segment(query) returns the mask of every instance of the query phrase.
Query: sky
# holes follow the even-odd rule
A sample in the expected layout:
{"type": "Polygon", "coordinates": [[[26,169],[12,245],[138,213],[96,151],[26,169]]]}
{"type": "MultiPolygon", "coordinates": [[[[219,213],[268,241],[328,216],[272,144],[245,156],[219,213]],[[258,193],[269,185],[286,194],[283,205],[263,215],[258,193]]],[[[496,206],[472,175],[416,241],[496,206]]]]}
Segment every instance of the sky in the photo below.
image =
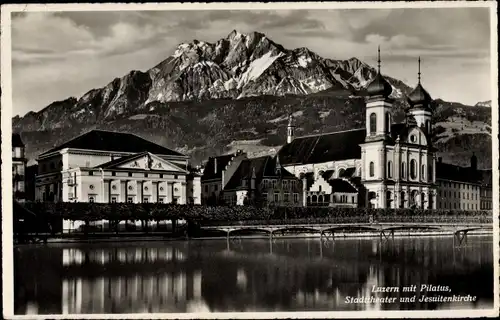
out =
{"type": "Polygon", "coordinates": [[[180,43],[189,42],[194,39],[212,42],[227,36],[234,28],[243,34],[258,30],[288,49],[307,47],[324,58],[345,59],[356,57],[371,65],[376,66],[377,45],[382,49],[382,72],[413,86],[417,85],[417,56],[422,58],[422,83],[432,97],[469,104],[491,99],[490,53],[490,25],[488,8],[442,8],[408,9],[295,10],[175,11],[24,12],[12,14],[12,53],[13,115],[23,115],[30,111],[39,111],[52,102],[73,96],[78,98],[91,89],[101,87],[133,70],[146,71],[172,54],[180,43]]]}

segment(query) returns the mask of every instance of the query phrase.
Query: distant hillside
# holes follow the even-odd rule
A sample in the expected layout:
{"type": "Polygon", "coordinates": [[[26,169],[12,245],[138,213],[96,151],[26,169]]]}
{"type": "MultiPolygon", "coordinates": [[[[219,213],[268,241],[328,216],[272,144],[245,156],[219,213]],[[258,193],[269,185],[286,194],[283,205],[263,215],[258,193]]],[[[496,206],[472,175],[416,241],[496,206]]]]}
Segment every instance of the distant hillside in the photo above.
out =
{"type": "MultiPolygon", "coordinates": [[[[293,112],[297,120],[298,135],[326,132],[362,127],[364,120],[364,93],[366,86],[376,73],[374,68],[354,57],[347,60],[326,59],[305,48],[287,49],[258,32],[243,34],[233,31],[225,38],[213,43],[198,41],[180,44],[172,55],[146,72],[132,71],[121,78],[116,78],[105,87],[92,89],[81,97],[55,102],[38,112],[31,112],[22,117],[15,117],[12,121],[14,131],[19,132],[27,145],[27,154],[32,161],[39,153],[93,128],[132,132],[156,142],[192,156],[193,162],[198,163],[207,157],[243,148],[252,155],[261,155],[276,152],[285,141],[286,116],[293,112]]],[[[435,106],[436,144],[445,160],[464,165],[468,163],[471,154],[474,150],[482,167],[491,167],[491,109],[480,105],[474,107],[437,100],[435,106]]],[[[393,87],[392,95],[396,100],[394,114],[396,121],[403,119],[403,110],[407,105],[404,97],[412,88],[397,79],[386,77],[393,87]]]]}

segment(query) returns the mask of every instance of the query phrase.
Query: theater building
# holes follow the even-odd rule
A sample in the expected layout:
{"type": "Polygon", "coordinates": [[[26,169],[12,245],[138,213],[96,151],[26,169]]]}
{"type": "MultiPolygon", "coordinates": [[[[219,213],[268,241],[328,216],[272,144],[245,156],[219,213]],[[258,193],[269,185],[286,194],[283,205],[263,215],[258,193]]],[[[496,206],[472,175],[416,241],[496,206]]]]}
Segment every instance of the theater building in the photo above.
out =
{"type": "Polygon", "coordinates": [[[65,143],[41,154],[37,157],[38,169],[35,185],[35,197],[37,201],[90,202],[110,203],[117,202],[140,203],[155,202],[185,204],[189,203],[200,204],[201,199],[200,188],[200,175],[190,168],[187,156],[144,139],[134,134],[97,130],[92,130],[65,143]]]}

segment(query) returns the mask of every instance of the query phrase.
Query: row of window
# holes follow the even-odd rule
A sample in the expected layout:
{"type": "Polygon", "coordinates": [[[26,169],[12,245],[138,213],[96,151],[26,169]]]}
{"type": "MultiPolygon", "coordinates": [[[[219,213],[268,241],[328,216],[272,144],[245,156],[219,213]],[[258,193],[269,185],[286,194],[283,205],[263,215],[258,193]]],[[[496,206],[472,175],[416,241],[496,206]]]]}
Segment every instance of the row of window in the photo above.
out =
{"type": "MultiPolygon", "coordinates": [[[[88,197],[88,202],[93,203],[95,202],[96,198],[97,197],[93,195],[88,197]]],[[[110,200],[111,203],[117,203],[118,201],[118,197],[112,196],[110,200]]],[[[142,199],[142,203],[148,203],[150,202],[150,198],[148,197],[143,197],[142,199]]],[[[165,197],[160,197],[157,199],[157,203],[165,203],[165,197]]],[[[134,203],[134,197],[127,197],[127,203],[134,203]]],[[[172,203],[176,204],[178,201],[178,197],[175,197],[172,203]]]]}
{"type": "Polygon", "coordinates": [[[477,203],[473,204],[466,203],[468,204],[462,203],[460,204],[448,202],[443,202],[442,204],[440,203],[438,204],[438,208],[441,209],[453,209],[472,210],[478,210],[478,205],[477,203]]]}
{"type": "MultiPolygon", "coordinates": [[[[94,171],[89,171],[89,176],[94,176],[94,171]]],[[[128,172],[128,177],[132,177],[133,176],[133,172],[128,172]]],[[[147,173],[143,173],[143,175],[145,178],[149,177],[149,174],[147,173]]],[[[160,173],[159,176],[160,179],[164,178],[164,174],[160,173]]],[[[113,171],[111,172],[112,176],[116,176],[116,172],[113,171]]],[[[174,179],[178,179],[178,175],[174,175],[174,179]]],[[[98,171],[95,172],[96,174],[100,174],[100,172],[98,171]]],[[[142,178],[142,175],[141,176],[142,178]]]]}
{"type": "MultiPolygon", "coordinates": [[[[276,202],[280,202],[281,200],[280,193],[276,192],[275,192],[273,196],[273,201],[276,202]]],[[[284,193],[283,196],[283,202],[290,202],[290,193],[284,193]]],[[[299,203],[299,194],[297,193],[293,193],[293,202],[295,203],[299,203]]],[[[265,200],[269,199],[268,198],[268,194],[263,192],[262,197],[265,200]]]]}
{"type": "Polygon", "coordinates": [[[480,188],[478,187],[480,186],[476,186],[464,183],[454,182],[440,182],[440,185],[445,187],[447,186],[450,188],[461,188],[469,190],[475,191],[480,188]]]}
{"type": "Polygon", "coordinates": [[[488,201],[485,201],[481,202],[481,209],[484,210],[491,210],[492,208],[492,203],[488,201]]]}
{"type": "MultiPolygon", "coordinates": [[[[410,162],[410,178],[414,180],[417,179],[418,173],[416,160],[412,159],[410,162]]],[[[392,161],[388,161],[386,170],[388,178],[393,178],[393,165],[392,161]]],[[[369,176],[374,178],[375,174],[375,166],[374,162],[369,162],[369,176]]],[[[405,162],[401,162],[401,177],[406,180],[406,166],[405,162]]],[[[420,175],[422,180],[425,180],[426,172],[426,167],[424,163],[421,167],[420,175]]],[[[434,180],[433,179],[433,167],[429,165],[428,172],[428,176],[430,181],[434,180]]]]}
{"type": "Polygon", "coordinates": [[[465,192],[460,193],[460,190],[457,194],[457,191],[451,191],[443,190],[442,194],[440,189],[438,192],[439,196],[447,197],[460,198],[460,194],[462,194],[462,199],[473,200],[478,200],[478,195],[477,193],[473,193],[465,192]]]}
{"type": "Polygon", "coordinates": [[[350,199],[350,203],[349,201],[349,196],[345,195],[341,195],[337,197],[334,195],[325,194],[327,195],[317,195],[307,196],[307,203],[310,204],[320,204],[322,203],[327,204],[331,201],[334,203],[349,203],[355,204],[356,202],[356,197],[351,195],[350,199]]]}
{"type": "MultiPolygon", "coordinates": [[[[292,180],[282,180],[282,184],[281,187],[286,190],[287,189],[295,189],[295,188],[297,185],[298,181],[292,180]]],[[[272,180],[264,179],[262,183],[263,183],[263,187],[266,189],[268,188],[272,188],[274,189],[278,183],[278,180],[272,180]]]]}

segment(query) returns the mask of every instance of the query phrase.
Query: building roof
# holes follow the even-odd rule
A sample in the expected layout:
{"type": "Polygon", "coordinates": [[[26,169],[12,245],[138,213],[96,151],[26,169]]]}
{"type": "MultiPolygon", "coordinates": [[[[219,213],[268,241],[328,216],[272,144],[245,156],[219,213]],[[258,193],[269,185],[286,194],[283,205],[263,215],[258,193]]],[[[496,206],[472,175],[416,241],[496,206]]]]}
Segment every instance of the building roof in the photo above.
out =
{"type": "Polygon", "coordinates": [[[12,147],[25,147],[25,146],[21,138],[20,134],[16,133],[13,133],[12,136],[12,147]]]}
{"type": "Polygon", "coordinates": [[[116,152],[139,153],[147,151],[151,153],[161,155],[186,156],[178,152],[146,140],[134,134],[99,130],[92,130],[43,153],[42,155],[68,148],[105,151],[116,152]]]}
{"type": "Polygon", "coordinates": [[[415,88],[408,96],[408,101],[411,107],[419,105],[426,107],[427,109],[432,101],[432,99],[430,95],[423,87],[420,82],[419,82],[417,86],[415,88]]]}
{"type": "Polygon", "coordinates": [[[222,172],[231,160],[237,154],[226,154],[228,155],[223,155],[215,157],[210,157],[207,162],[203,171],[202,180],[222,179],[222,172]]]}
{"type": "Polygon", "coordinates": [[[492,172],[491,168],[486,170],[479,170],[479,171],[481,178],[481,183],[484,185],[491,186],[493,181],[492,172]]]}
{"type": "Polygon", "coordinates": [[[341,193],[357,193],[358,191],[354,186],[347,181],[343,179],[332,179],[327,181],[332,188],[332,193],[340,192],[341,193]]]}
{"type": "Polygon", "coordinates": [[[249,184],[251,177],[255,172],[255,178],[257,184],[265,178],[282,178],[297,179],[294,175],[282,167],[277,161],[276,157],[264,156],[263,157],[253,158],[243,160],[224,188],[226,190],[233,190],[242,187],[242,180],[247,180],[249,184]],[[275,170],[278,166],[279,170],[275,170]]]}
{"type": "Polygon", "coordinates": [[[386,98],[390,96],[393,90],[391,84],[389,84],[385,78],[379,72],[370,83],[367,87],[367,92],[369,96],[374,97],[381,96],[386,98]]]}
{"type": "MultiPolygon", "coordinates": [[[[295,138],[292,142],[283,146],[278,153],[281,164],[286,165],[295,164],[318,163],[350,159],[361,159],[361,149],[360,144],[364,143],[366,136],[366,130],[365,128],[351,130],[299,137],[295,138]]],[[[400,123],[391,125],[391,135],[394,140],[399,136],[402,141],[407,135],[410,127],[404,123],[400,123]]]]}
{"type": "Polygon", "coordinates": [[[447,163],[437,162],[436,165],[436,179],[450,180],[459,182],[470,183],[481,183],[483,178],[480,170],[474,170],[469,167],[463,167],[447,163]]]}

